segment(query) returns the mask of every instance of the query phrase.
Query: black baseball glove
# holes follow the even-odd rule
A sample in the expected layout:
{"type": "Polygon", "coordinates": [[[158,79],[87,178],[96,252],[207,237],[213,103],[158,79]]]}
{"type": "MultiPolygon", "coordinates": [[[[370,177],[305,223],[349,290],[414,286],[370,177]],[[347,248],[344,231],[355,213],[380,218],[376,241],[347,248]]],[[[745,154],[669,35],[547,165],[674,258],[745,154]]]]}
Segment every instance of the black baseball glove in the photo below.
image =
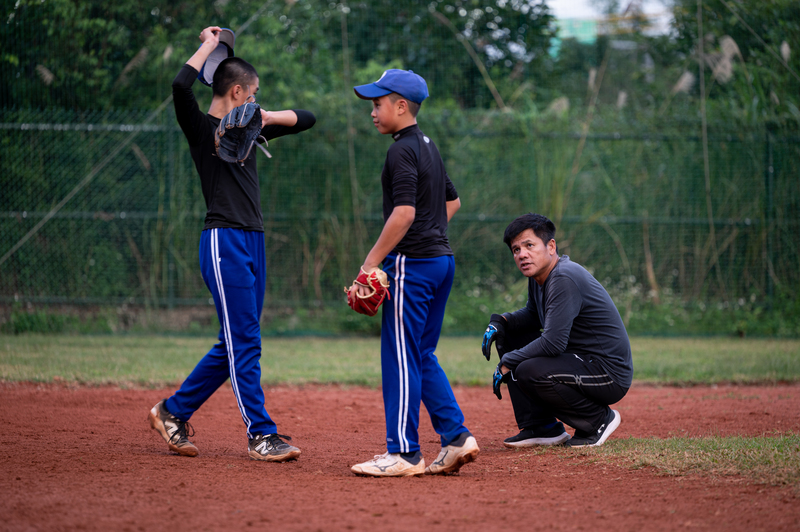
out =
{"type": "Polygon", "coordinates": [[[495,343],[499,358],[505,353],[504,344],[506,331],[505,330],[507,323],[506,319],[502,315],[496,314],[491,314],[490,322],[483,336],[482,347],[482,352],[487,361],[490,359],[492,343],[495,343]]]}
{"type": "Polygon", "coordinates": [[[236,162],[243,165],[255,143],[267,156],[272,157],[262,144],[267,145],[267,141],[260,134],[262,128],[261,109],[259,105],[249,99],[245,103],[235,108],[222,118],[219,125],[215,131],[215,146],[218,157],[227,162],[236,162]]]}

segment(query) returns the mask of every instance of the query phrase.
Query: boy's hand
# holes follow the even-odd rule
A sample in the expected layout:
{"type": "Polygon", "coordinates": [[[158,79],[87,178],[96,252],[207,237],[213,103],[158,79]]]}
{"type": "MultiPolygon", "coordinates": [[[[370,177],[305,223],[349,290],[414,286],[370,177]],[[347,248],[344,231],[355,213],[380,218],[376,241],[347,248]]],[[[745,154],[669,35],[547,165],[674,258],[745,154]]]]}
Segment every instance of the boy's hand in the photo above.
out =
{"type": "Polygon", "coordinates": [[[370,316],[374,316],[386,297],[390,297],[388,290],[389,284],[388,278],[384,272],[378,268],[368,272],[362,269],[350,289],[344,288],[348,295],[348,305],[357,312],[370,316]]]}
{"type": "Polygon", "coordinates": [[[211,26],[213,27],[208,27],[201,31],[199,36],[200,40],[204,43],[210,42],[216,47],[219,43],[219,35],[222,29],[216,26],[211,26]]]}
{"type": "MultiPolygon", "coordinates": [[[[358,295],[362,298],[369,297],[372,291],[369,287],[358,283],[354,280],[351,286],[348,290],[348,295],[349,299],[355,299],[358,295]]],[[[360,268],[361,270],[369,275],[372,271],[380,269],[379,267],[375,266],[366,266],[366,264],[360,268]]]]}

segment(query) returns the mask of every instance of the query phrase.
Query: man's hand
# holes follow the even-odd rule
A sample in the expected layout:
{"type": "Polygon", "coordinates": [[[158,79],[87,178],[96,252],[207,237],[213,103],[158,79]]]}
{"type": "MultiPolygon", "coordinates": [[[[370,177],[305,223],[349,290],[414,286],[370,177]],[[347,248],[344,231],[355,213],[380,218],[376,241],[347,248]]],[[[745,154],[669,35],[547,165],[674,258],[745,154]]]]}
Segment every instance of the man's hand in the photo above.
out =
{"type": "Polygon", "coordinates": [[[483,335],[482,348],[482,352],[487,361],[490,359],[492,343],[495,343],[499,358],[501,358],[505,352],[504,348],[506,320],[502,315],[496,314],[491,314],[490,323],[483,335]]]}
{"type": "Polygon", "coordinates": [[[503,382],[507,382],[510,375],[510,370],[501,364],[503,362],[499,362],[493,374],[493,391],[499,400],[503,399],[500,390],[500,386],[503,382]]]}

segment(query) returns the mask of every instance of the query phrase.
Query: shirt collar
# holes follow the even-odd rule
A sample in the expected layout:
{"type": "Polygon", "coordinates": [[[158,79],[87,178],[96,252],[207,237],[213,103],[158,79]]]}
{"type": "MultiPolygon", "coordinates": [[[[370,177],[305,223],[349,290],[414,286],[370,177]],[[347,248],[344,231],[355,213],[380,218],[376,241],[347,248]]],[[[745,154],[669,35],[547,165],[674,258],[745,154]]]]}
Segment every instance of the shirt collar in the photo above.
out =
{"type": "Polygon", "coordinates": [[[412,125],[398,131],[392,134],[392,138],[396,141],[406,136],[419,130],[418,124],[412,124],[412,125]]]}

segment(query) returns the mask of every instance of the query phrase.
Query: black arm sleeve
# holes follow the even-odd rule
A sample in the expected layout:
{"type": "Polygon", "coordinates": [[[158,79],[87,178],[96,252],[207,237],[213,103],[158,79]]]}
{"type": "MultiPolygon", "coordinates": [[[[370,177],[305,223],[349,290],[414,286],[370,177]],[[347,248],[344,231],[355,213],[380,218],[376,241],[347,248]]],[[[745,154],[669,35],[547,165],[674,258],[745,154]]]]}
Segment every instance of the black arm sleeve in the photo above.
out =
{"type": "Polygon", "coordinates": [[[195,69],[185,63],[173,81],[173,101],[177,120],[190,146],[197,146],[207,134],[210,127],[204,113],[201,112],[193,93],[192,86],[197,77],[198,73],[195,69]]]}
{"type": "Polygon", "coordinates": [[[274,125],[265,126],[261,131],[262,136],[269,140],[287,135],[296,134],[309,129],[315,125],[316,118],[311,112],[303,110],[295,110],[291,110],[296,114],[297,118],[296,124],[292,126],[274,125]]]}

